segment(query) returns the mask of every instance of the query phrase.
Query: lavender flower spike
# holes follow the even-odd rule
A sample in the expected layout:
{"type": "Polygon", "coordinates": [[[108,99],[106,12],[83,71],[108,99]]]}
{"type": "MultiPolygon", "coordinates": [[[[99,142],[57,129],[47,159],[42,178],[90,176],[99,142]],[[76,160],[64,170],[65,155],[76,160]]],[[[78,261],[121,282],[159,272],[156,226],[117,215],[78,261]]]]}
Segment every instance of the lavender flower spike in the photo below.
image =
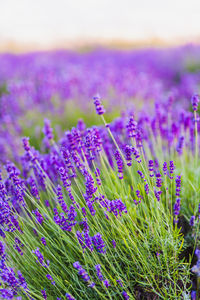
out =
{"type": "Polygon", "coordinates": [[[101,271],[101,265],[99,264],[95,266],[95,267],[97,274],[98,277],[100,281],[104,281],[102,280],[104,279],[102,274],[101,271]]]}
{"type": "Polygon", "coordinates": [[[107,288],[111,285],[110,284],[108,280],[104,280],[103,283],[106,288],[107,288]]]}
{"type": "Polygon", "coordinates": [[[199,99],[199,95],[198,94],[194,94],[191,99],[192,107],[193,107],[193,111],[197,111],[198,107],[198,104],[200,100],[199,99]]]}
{"type": "Polygon", "coordinates": [[[118,150],[116,150],[115,155],[115,157],[118,169],[118,175],[119,179],[123,179],[123,161],[118,150]]]}
{"type": "Polygon", "coordinates": [[[73,263],[73,267],[77,269],[79,271],[78,274],[82,277],[84,281],[88,282],[90,281],[90,277],[87,273],[85,269],[83,269],[83,268],[78,261],[73,263]]]}
{"type": "Polygon", "coordinates": [[[52,140],[54,137],[53,133],[53,129],[51,128],[51,124],[50,120],[46,119],[44,121],[44,125],[43,132],[45,136],[46,136],[48,140],[52,140]]]}
{"type": "Polygon", "coordinates": [[[45,300],[47,299],[47,295],[45,289],[44,289],[42,290],[41,291],[42,295],[45,300]]]}
{"type": "Polygon", "coordinates": [[[97,93],[97,95],[93,97],[94,102],[96,109],[96,113],[99,115],[103,115],[105,112],[105,110],[102,104],[101,105],[101,100],[99,99],[101,99],[99,95],[97,93]]]}
{"type": "Polygon", "coordinates": [[[132,138],[136,136],[137,124],[137,123],[138,122],[134,121],[134,117],[132,115],[129,120],[127,125],[126,126],[127,132],[129,137],[132,138]]]}
{"type": "Polygon", "coordinates": [[[126,300],[128,300],[130,298],[126,292],[127,291],[123,291],[122,294],[123,298],[126,300]]]}
{"type": "Polygon", "coordinates": [[[66,293],[65,297],[66,295],[66,299],[71,300],[75,300],[74,296],[73,298],[69,293],[66,293]]]}
{"type": "Polygon", "coordinates": [[[195,222],[195,216],[192,216],[190,219],[190,226],[194,226],[195,222]]]}

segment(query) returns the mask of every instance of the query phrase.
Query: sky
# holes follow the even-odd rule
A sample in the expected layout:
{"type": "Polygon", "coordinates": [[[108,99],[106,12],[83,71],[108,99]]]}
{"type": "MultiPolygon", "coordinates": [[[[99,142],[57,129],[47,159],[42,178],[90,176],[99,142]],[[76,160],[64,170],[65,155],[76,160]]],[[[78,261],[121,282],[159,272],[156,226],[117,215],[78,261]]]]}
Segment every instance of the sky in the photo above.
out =
{"type": "Polygon", "coordinates": [[[43,45],[48,45],[62,41],[95,41],[108,40],[106,41],[119,40],[132,41],[158,39],[169,41],[179,39],[184,39],[188,41],[200,36],[200,0],[0,0],[0,44],[9,41],[13,41],[19,43],[35,43],[43,45]]]}

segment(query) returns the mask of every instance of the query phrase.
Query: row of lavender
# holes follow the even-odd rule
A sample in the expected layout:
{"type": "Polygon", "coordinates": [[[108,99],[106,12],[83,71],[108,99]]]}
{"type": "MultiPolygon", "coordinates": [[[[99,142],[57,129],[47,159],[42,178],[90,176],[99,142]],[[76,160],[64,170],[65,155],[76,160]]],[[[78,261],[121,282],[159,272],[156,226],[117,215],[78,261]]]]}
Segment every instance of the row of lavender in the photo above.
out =
{"type": "Polygon", "coordinates": [[[150,297],[157,299],[198,299],[200,270],[199,243],[199,217],[200,213],[199,190],[199,124],[198,109],[199,97],[195,94],[191,100],[193,112],[182,109],[175,112],[172,97],[168,102],[157,105],[150,111],[134,113],[128,110],[119,118],[108,124],[104,117],[105,110],[98,95],[93,98],[97,113],[103,121],[103,126],[87,128],[83,121],[79,121],[76,127],[69,131],[56,143],[49,120],[45,120],[44,139],[45,153],[41,153],[30,146],[28,138],[23,138],[24,155],[20,157],[19,169],[12,162],[7,162],[3,170],[0,188],[1,194],[1,275],[2,288],[0,292],[4,299],[12,299],[18,295],[25,299],[112,299],[144,299],[150,297]],[[187,226],[183,226],[183,219],[187,226]],[[188,256],[185,251],[190,251],[188,256]],[[196,251],[197,262],[194,253],[196,251]]]}
{"type": "Polygon", "coordinates": [[[1,161],[6,161],[7,157],[17,160],[16,148],[20,149],[20,143],[18,137],[24,135],[24,127],[29,127],[30,134],[34,137],[36,129],[30,127],[37,128],[38,119],[34,122],[34,114],[43,117],[49,113],[56,115],[60,114],[62,120],[71,114],[64,115],[66,103],[71,100],[87,114],[90,108],[89,100],[98,91],[106,100],[108,111],[113,108],[133,105],[133,99],[138,99],[141,106],[153,101],[166,102],[169,97],[173,98],[175,102],[187,107],[188,99],[194,91],[198,91],[198,86],[200,74],[198,65],[199,57],[199,46],[186,46],[173,49],[156,49],[128,51],[105,50],[101,49],[86,53],[79,53],[64,51],[37,53],[19,55],[5,54],[0,54],[0,117],[1,121],[0,138],[1,161]]]}

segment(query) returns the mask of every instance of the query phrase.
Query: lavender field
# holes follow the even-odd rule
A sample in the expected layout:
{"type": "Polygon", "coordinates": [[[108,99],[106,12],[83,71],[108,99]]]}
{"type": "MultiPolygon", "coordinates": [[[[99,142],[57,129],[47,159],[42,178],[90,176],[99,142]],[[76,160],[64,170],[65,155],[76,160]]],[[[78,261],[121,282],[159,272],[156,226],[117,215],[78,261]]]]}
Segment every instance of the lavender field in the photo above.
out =
{"type": "Polygon", "coordinates": [[[200,127],[199,119],[200,61],[200,46],[187,45],[175,48],[123,50],[99,49],[79,52],[65,50],[22,54],[0,54],[0,266],[0,299],[63,299],[76,300],[117,299],[143,300],[173,299],[196,300],[200,299],[200,127]]]}

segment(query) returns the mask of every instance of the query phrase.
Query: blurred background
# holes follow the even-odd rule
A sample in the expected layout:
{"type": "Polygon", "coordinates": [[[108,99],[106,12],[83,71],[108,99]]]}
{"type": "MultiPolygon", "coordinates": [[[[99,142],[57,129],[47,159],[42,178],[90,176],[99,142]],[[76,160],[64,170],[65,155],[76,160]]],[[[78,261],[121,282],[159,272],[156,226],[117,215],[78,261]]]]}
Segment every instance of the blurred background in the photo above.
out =
{"type": "MultiPolygon", "coordinates": [[[[0,0],[0,151],[1,155],[0,161],[6,161],[8,157],[15,160],[19,160],[17,148],[22,152],[21,136],[30,136],[31,144],[39,149],[43,138],[42,130],[45,118],[50,119],[56,135],[60,137],[64,131],[76,125],[79,119],[83,119],[86,126],[101,125],[101,119],[95,113],[92,97],[98,92],[106,109],[106,118],[109,123],[122,114],[141,114],[142,118],[146,118],[153,109],[165,112],[167,107],[173,107],[174,112],[179,104],[181,108],[189,109],[191,94],[200,92],[200,0],[73,0],[0,0]]],[[[176,123],[175,128],[181,127],[176,123]]]]}
{"type": "Polygon", "coordinates": [[[72,48],[95,45],[125,46],[129,47],[145,45],[174,45],[193,42],[198,43],[200,39],[200,0],[150,0],[57,0],[0,0],[0,51],[23,51],[41,49],[72,48]]]}

